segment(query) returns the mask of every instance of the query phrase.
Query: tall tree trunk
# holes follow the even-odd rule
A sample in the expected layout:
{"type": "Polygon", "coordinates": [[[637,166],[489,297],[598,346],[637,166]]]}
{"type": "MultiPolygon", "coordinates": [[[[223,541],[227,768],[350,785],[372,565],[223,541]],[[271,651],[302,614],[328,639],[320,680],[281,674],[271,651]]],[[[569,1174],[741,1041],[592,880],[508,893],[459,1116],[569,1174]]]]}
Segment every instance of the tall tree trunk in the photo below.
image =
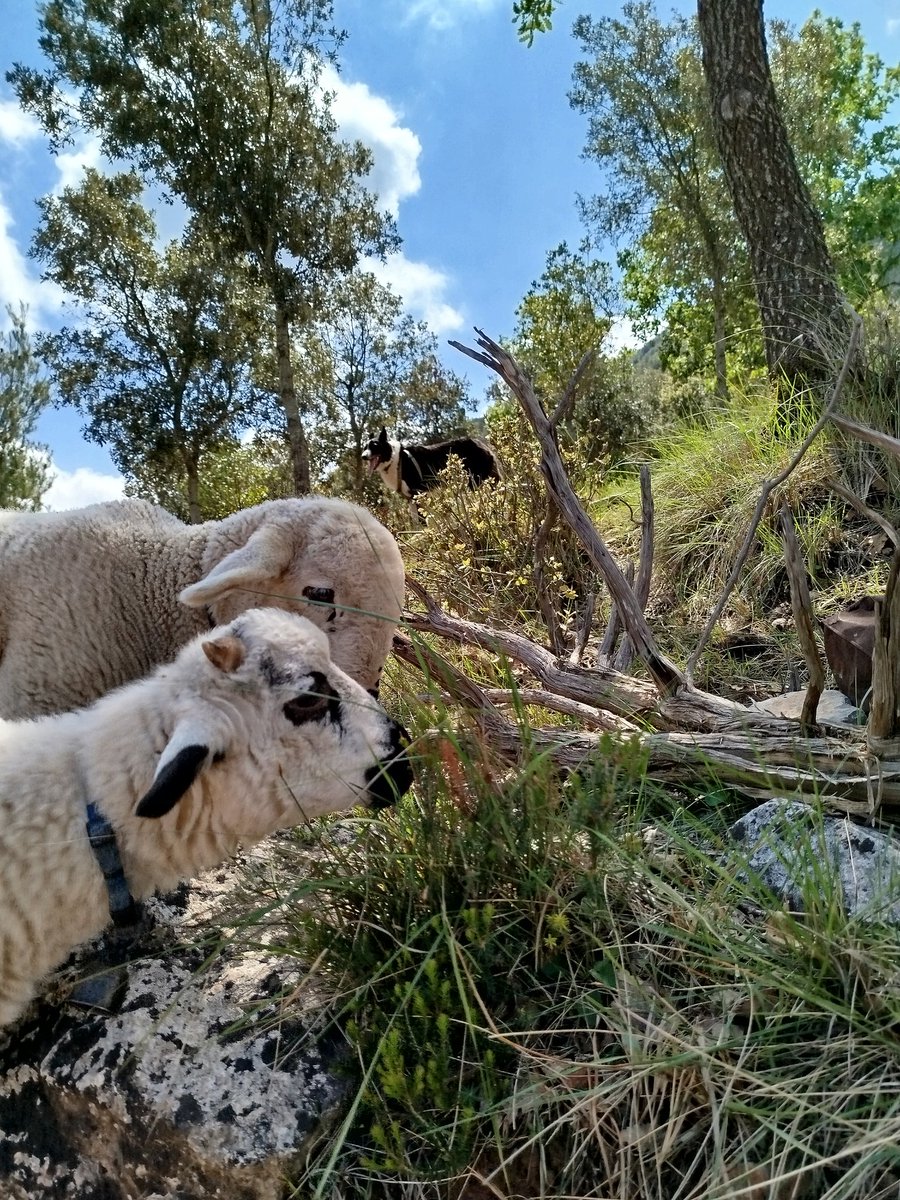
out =
{"type": "Polygon", "coordinates": [[[714,132],[739,225],[747,243],[763,331],[768,369],[773,378],[821,372],[825,364],[823,348],[836,341],[840,352],[850,329],[850,315],[839,288],[825,240],[822,221],[799,174],[778,105],[768,62],[761,0],[698,0],[698,21],[704,69],[709,88],[714,132]]]}
{"type": "Polygon", "coordinates": [[[276,304],[275,316],[276,322],[276,344],[280,401],[285,414],[291,464],[293,491],[296,496],[308,495],[311,490],[309,448],[302,422],[294,382],[294,373],[291,357],[289,321],[283,305],[276,304]]]}

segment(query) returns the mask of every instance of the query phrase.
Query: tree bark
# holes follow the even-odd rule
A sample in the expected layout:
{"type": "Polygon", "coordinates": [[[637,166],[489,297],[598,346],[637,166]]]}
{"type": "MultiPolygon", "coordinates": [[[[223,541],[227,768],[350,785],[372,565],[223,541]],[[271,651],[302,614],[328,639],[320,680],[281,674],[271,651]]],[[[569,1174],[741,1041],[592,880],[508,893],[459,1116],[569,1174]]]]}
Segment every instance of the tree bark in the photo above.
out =
{"type": "Polygon", "coordinates": [[[291,460],[293,491],[298,496],[309,494],[311,490],[309,447],[301,419],[294,381],[294,372],[291,358],[289,321],[284,308],[278,304],[276,308],[276,347],[278,367],[279,397],[285,414],[288,442],[291,460]]]}
{"type": "Polygon", "coordinates": [[[768,63],[761,0],[698,0],[698,20],[704,70],[709,88],[713,128],[736,215],[748,249],[762,324],[768,369],[774,379],[823,374],[827,369],[827,347],[834,343],[843,346],[850,328],[850,312],[838,287],[821,220],[797,168],[780,111],[768,63]]]}

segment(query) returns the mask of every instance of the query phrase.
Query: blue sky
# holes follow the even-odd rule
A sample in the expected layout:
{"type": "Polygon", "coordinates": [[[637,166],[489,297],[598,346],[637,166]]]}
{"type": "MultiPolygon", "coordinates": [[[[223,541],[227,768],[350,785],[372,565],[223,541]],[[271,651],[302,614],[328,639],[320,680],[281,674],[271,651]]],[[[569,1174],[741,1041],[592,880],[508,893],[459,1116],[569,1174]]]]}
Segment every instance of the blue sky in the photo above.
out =
{"type": "MultiPolygon", "coordinates": [[[[335,112],[345,136],[360,138],[373,148],[375,164],[370,182],[396,217],[404,247],[382,271],[416,318],[426,320],[445,346],[450,337],[469,343],[474,324],[496,337],[511,333],[517,304],[543,269],[546,253],[562,240],[576,246],[583,233],[575,208],[576,194],[599,191],[603,182],[598,167],[581,159],[586,121],[569,107],[567,97],[577,46],[571,36],[572,21],[581,13],[615,15],[617,4],[563,0],[550,33],[538,37],[530,50],[517,43],[511,19],[512,0],[335,0],[337,23],[348,32],[340,77],[330,81],[336,92],[335,112]]],[[[100,164],[95,146],[89,141],[54,161],[35,125],[18,110],[8,85],[0,77],[0,323],[7,303],[27,302],[32,326],[52,329],[61,320],[61,295],[39,280],[38,268],[27,253],[37,214],[37,197],[77,181],[85,164],[100,164]]],[[[43,418],[37,436],[50,447],[57,479],[46,500],[54,509],[120,496],[122,484],[104,449],[84,442],[77,413],[53,409],[43,418]]],[[[869,47],[891,65],[900,61],[900,0],[828,0],[818,8],[849,23],[859,21],[869,47]]],[[[6,0],[1,77],[13,62],[39,63],[36,7],[31,0],[6,0]]],[[[785,0],[765,4],[766,15],[802,23],[816,5],[785,0]]],[[[476,396],[484,390],[485,373],[448,347],[443,358],[455,370],[470,377],[476,396]]]]}

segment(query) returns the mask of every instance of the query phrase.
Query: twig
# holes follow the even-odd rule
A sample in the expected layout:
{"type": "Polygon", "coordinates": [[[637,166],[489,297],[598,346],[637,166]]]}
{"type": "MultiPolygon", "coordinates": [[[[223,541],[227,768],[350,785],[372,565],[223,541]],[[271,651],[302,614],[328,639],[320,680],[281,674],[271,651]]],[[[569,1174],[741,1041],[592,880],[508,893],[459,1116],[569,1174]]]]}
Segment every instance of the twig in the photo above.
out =
{"type": "Polygon", "coordinates": [[[583,355],[570,380],[563,395],[550,419],[551,429],[555,432],[560,422],[565,419],[574,400],[577,388],[584,374],[596,355],[596,348],[589,348],[583,355]]]}
{"type": "MultiPolygon", "coordinates": [[[[641,543],[635,595],[642,612],[646,611],[651,586],[655,546],[654,505],[649,467],[644,463],[640,469],[641,513],[641,543]]],[[[616,670],[628,671],[634,656],[634,647],[630,637],[626,634],[613,664],[616,670]]]]}
{"type": "Polygon", "coordinates": [[[832,423],[840,430],[860,440],[865,441],[895,456],[900,458],[900,441],[884,432],[878,431],[842,416],[832,416],[832,423]]]}
{"type": "Polygon", "coordinates": [[[494,688],[484,690],[484,694],[494,703],[499,705],[523,704],[540,706],[567,715],[575,717],[586,726],[624,734],[631,734],[640,731],[640,726],[626,719],[597,709],[589,705],[561,697],[545,689],[528,688],[516,689],[506,689],[494,688]]]}
{"type": "MultiPolygon", "coordinates": [[[[598,658],[611,667],[610,659],[614,650],[621,626],[621,620],[618,606],[612,602],[607,624],[598,649],[598,658]]],[[[628,586],[632,587],[635,573],[633,562],[629,561],[625,566],[624,575],[628,586]]]]}
{"type": "Polygon", "coordinates": [[[862,323],[857,316],[853,326],[844,360],[830,397],[820,416],[787,466],[773,478],[764,484],[757,502],[749,527],[723,591],[702,632],[697,644],[688,661],[685,673],[689,686],[694,687],[694,670],[711,634],[723,611],[745,563],[753,544],[757,530],[772,491],[783,483],[795,469],[827,422],[831,419],[856,356],[862,323]]]}
{"type": "Polygon", "coordinates": [[[825,486],[853,507],[859,514],[882,530],[895,548],[900,547],[900,534],[882,515],[869,508],[858,495],[835,480],[824,479],[825,486]]]}
{"type": "Polygon", "coordinates": [[[587,596],[581,618],[575,636],[574,646],[568,660],[569,665],[575,667],[580,666],[586,649],[592,627],[596,603],[596,591],[590,591],[587,596]]]}
{"type": "Polygon", "coordinates": [[[815,731],[817,706],[825,685],[824,669],[815,640],[812,605],[807,582],[807,573],[797,538],[790,506],[783,502],[780,511],[783,533],[784,551],[790,585],[792,609],[795,626],[810,678],[800,717],[801,729],[805,736],[809,736],[815,731]]]}
{"type": "Polygon", "coordinates": [[[528,379],[511,355],[479,329],[476,330],[478,345],[488,353],[483,354],[455,342],[449,343],[468,356],[482,363],[499,375],[519,401],[537,437],[542,453],[540,467],[550,493],[566,520],[579,538],[594,566],[604,578],[613,600],[619,607],[623,623],[661,695],[672,695],[684,681],[681,672],[659,650],[645,617],[622,573],[580,502],[569,481],[556,444],[555,432],[528,379]]]}

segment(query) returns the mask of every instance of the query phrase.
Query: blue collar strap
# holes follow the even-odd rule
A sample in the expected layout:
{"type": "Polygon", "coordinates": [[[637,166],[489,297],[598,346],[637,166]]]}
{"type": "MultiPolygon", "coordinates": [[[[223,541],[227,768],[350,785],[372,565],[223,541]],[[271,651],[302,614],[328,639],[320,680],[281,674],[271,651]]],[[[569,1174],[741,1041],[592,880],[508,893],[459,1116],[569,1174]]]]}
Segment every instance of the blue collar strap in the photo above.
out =
{"type": "Polygon", "coordinates": [[[86,828],[90,844],[104,877],[109,897],[109,909],[114,926],[120,927],[132,925],[138,922],[141,916],[140,906],[131,895],[125,876],[114,832],[109,822],[99,811],[93,802],[88,802],[86,828]]]}

